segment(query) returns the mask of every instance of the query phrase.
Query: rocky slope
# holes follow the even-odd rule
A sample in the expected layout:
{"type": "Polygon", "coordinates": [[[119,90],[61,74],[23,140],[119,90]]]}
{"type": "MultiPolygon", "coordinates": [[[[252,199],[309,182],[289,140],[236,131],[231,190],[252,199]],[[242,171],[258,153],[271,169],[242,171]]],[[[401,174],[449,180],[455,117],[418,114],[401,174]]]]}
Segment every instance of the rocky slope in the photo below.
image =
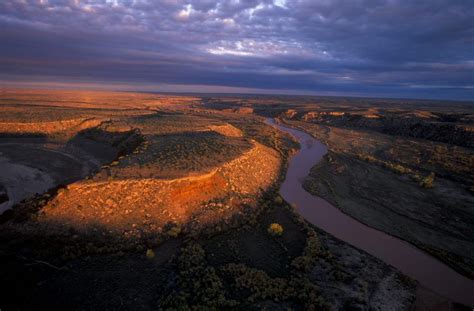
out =
{"type": "MultiPolygon", "coordinates": [[[[38,219],[41,223],[56,222],[70,225],[77,229],[88,229],[95,225],[105,227],[110,230],[126,231],[130,234],[139,234],[144,231],[161,231],[166,224],[171,223],[179,226],[192,224],[197,225],[212,222],[215,218],[219,220],[239,212],[239,206],[243,204],[254,205],[259,193],[266,190],[277,180],[281,162],[275,151],[256,142],[253,148],[239,157],[203,175],[173,179],[134,178],[128,179],[97,180],[93,179],[74,183],[68,186],[43,208],[38,219]]],[[[140,176],[138,170],[135,176],[140,176]]]]}
{"type": "Polygon", "coordinates": [[[460,118],[450,119],[442,119],[438,117],[427,118],[419,115],[401,115],[391,114],[383,115],[370,113],[361,114],[347,113],[339,111],[333,112],[310,112],[303,115],[301,119],[307,121],[330,126],[370,130],[386,134],[423,139],[440,142],[448,143],[460,146],[474,148],[474,124],[455,122],[460,118]]]}

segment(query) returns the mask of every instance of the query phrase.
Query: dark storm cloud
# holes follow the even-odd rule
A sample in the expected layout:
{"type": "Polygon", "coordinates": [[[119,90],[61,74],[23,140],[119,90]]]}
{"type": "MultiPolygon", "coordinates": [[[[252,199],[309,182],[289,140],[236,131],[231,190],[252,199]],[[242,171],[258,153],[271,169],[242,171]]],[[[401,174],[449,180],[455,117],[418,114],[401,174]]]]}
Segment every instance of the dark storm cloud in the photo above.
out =
{"type": "Polygon", "coordinates": [[[428,1],[366,0],[349,1],[339,0],[273,0],[228,0],[224,1],[134,0],[77,1],[72,0],[52,1],[5,0],[0,3],[0,79],[4,81],[28,82],[35,81],[90,81],[106,85],[120,82],[136,85],[156,85],[158,90],[164,85],[201,85],[273,90],[277,92],[296,91],[350,94],[474,99],[474,7],[470,0],[428,1]]]}

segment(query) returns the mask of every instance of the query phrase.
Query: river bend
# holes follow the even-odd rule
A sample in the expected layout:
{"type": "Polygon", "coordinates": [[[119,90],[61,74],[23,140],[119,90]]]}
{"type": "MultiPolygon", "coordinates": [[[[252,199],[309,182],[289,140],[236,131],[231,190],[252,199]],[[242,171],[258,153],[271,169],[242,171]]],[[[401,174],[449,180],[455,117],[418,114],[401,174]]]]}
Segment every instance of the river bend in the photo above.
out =
{"type": "Polygon", "coordinates": [[[282,131],[290,134],[300,142],[301,148],[296,154],[291,157],[285,179],[280,189],[280,193],[287,202],[295,205],[298,213],[311,223],[340,239],[371,254],[396,268],[406,275],[418,281],[421,286],[429,289],[453,301],[462,303],[467,305],[474,306],[474,281],[460,274],[434,257],[415,247],[407,242],[370,227],[345,214],[322,198],[312,195],[304,190],[302,183],[304,179],[309,173],[311,168],[318,163],[327,152],[326,146],[308,134],[304,132],[278,124],[272,119],[267,119],[266,122],[282,131]]]}

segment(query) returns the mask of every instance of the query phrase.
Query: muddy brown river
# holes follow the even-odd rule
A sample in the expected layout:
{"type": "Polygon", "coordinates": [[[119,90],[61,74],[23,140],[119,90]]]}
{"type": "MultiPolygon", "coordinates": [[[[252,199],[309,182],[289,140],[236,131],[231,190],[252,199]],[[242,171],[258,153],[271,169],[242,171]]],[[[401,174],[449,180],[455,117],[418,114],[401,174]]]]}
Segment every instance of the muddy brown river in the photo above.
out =
{"type": "Polygon", "coordinates": [[[272,119],[267,119],[266,122],[282,131],[290,134],[300,142],[301,148],[290,160],[286,178],[280,189],[280,193],[287,202],[295,205],[298,213],[311,223],[338,238],[350,244],[371,254],[396,268],[408,276],[418,281],[422,287],[426,288],[450,300],[474,307],[474,281],[458,273],[440,261],[409,243],[370,227],[345,214],[322,198],[312,195],[305,191],[302,185],[303,180],[309,173],[311,168],[318,163],[327,152],[327,147],[308,134],[304,132],[278,124],[272,119]]]}

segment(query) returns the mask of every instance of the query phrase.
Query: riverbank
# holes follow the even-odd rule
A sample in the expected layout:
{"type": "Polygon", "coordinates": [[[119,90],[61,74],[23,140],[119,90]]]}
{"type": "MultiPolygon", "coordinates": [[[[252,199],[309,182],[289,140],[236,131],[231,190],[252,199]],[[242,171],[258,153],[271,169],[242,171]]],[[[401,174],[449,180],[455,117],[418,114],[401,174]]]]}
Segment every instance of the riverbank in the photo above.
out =
{"type": "Polygon", "coordinates": [[[281,195],[290,203],[296,205],[296,210],[308,221],[331,234],[353,245],[366,251],[392,265],[407,275],[417,280],[424,286],[454,301],[470,305],[474,304],[474,300],[471,295],[474,290],[474,282],[456,272],[436,259],[405,242],[382,232],[371,228],[346,215],[323,199],[311,195],[303,189],[301,182],[308,174],[311,168],[319,162],[327,152],[327,148],[308,134],[295,129],[276,124],[271,120],[267,122],[292,135],[301,142],[301,150],[291,159],[285,182],[281,187],[281,195]]]}
{"type": "MultiPolygon", "coordinates": [[[[40,122],[67,119],[72,115],[88,118],[101,116],[102,125],[67,136],[57,133],[52,136],[0,135],[10,143],[43,144],[48,148],[67,153],[100,166],[97,172],[48,191],[17,205],[0,218],[0,290],[3,294],[0,309],[79,309],[102,310],[211,309],[259,310],[411,310],[415,301],[416,283],[383,261],[310,224],[278,194],[280,186],[295,166],[289,163],[290,155],[297,153],[299,144],[287,134],[263,123],[262,117],[252,114],[252,109],[212,110],[195,101],[171,102],[166,98],[146,95],[148,103],[142,107],[133,93],[112,96],[113,107],[91,96],[88,107],[98,100],[97,108],[76,110],[66,95],[64,107],[20,105],[4,109],[0,119],[10,122],[17,120],[40,122]],[[198,182],[191,190],[185,183],[207,179],[195,176],[212,171],[224,161],[231,171],[210,188],[198,182]],[[185,181],[166,191],[167,183],[158,184],[159,179],[178,177],[185,181]],[[197,196],[206,198],[200,206],[189,204],[197,196]],[[168,194],[170,199],[163,205],[154,203],[168,194]],[[243,161],[241,157],[253,150],[260,151],[243,161]],[[146,187],[151,178],[157,187],[146,187]],[[219,195],[227,188],[231,196],[219,195]],[[123,220],[125,225],[119,228],[117,220],[123,220]],[[136,109],[120,109],[122,104],[136,109]],[[119,185],[136,185],[130,188],[119,185]]],[[[7,148],[19,160],[22,154],[27,164],[52,165],[56,162],[30,152],[18,152],[7,148]]],[[[0,199],[5,200],[5,191],[0,186],[0,199]]],[[[303,149],[311,145],[311,141],[303,141],[303,149]]],[[[68,175],[66,170],[60,169],[61,174],[68,175]]]]}
{"type": "Polygon", "coordinates": [[[313,167],[303,185],[307,191],[325,199],[351,216],[372,227],[398,237],[413,244],[441,260],[462,274],[472,279],[474,275],[474,226],[474,197],[468,188],[472,184],[473,154],[469,149],[440,143],[392,136],[372,132],[326,126],[313,123],[289,120],[285,122],[310,134],[328,146],[329,151],[319,164],[313,167]]]}

